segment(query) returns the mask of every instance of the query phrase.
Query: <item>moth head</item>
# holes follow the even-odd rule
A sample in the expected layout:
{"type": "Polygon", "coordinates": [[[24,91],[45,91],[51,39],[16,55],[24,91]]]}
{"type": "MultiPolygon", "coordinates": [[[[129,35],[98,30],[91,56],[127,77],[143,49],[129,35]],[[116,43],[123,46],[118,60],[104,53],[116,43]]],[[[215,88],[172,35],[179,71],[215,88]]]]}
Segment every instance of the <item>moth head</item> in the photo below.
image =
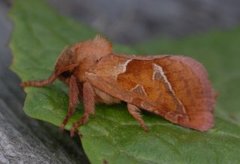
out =
{"type": "Polygon", "coordinates": [[[55,75],[57,75],[59,79],[67,83],[70,77],[73,75],[74,71],[78,65],[77,61],[76,60],[76,55],[72,49],[69,47],[64,49],[58,58],[55,65],[55,75]]]}
{"type": "Polygon", "coordinates": [[[57,78],[68,84],[71,76],[74,75],[78,77],[79,81],[84,81],[85,79],[85,72],[93,66],[103,57],[108,55],[112,53],[112,46],[110,42],[106,39],[105,38],[100,36],[101,35],[97,35],[94,39],[78,43],[64,49],[59,56],[56,62],[54,72],[50,75],[48,79],[37,81],[27,81],[22,83],[21,86],[25,87],[30,86],[40,87],[48,85],[53,83],[57,78]]]}
{"type": "Polygon", "coordinates": [[[23,87],[27,87],[31,86],[36,87],[41,87],[49,85],[53,83],[57,78],[68,84],[69,82],[70,77],[74,74],[74,71],[78,65],[75,59],[76,57],[73,52],[70,48],[65,48],[60,55],[55,65],[55,69],[53,73],[46,79],[45,80],[31,81],[26,81],[21,83],[22,88],[23,87]]]}

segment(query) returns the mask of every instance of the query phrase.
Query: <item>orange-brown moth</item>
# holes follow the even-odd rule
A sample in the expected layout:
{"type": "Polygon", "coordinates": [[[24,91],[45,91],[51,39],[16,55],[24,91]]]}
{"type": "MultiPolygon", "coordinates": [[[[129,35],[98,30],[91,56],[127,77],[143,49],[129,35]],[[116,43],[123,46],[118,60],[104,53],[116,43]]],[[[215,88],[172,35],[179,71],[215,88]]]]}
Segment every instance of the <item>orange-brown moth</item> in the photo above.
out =
{"type": "Polygon", "coordinates": [[[124,54],[117,54],[112,51],[112,44],[100,36],[96,36],[94,39],[78,43],[64,49],[57,60],[54,71],[48,79],[40,81],[31,81],[23,82],[22,86],[26,87],[31,86],[36,87],[40,87],[48,85],[59,79],[69,86],[69,98],[68,111],[62,123],[61,127],[63,129],[74,112],[79,100],[83,101],[84,107],[84,114],[78,121],[74,123],[71,129],[71,136],[82,125],[87,122],[90,114],[94,114],[95,110],[95,103],[103,103],[108,104],[119,103],[122,101],[127,103],[128,112],[136,119],[144,130],[148,130],[140,114],[141,109],[154,113],[163,117],[173,123],[186,127],[202,131],[206,131],[212,127],[214,123],[213,112],[215,101],[215,93],[210,84],[206,70],[200,63],[190,57],[180,56],[172,56],[168,55],[141,57],[139,56],[128,56],[124,54]]]}

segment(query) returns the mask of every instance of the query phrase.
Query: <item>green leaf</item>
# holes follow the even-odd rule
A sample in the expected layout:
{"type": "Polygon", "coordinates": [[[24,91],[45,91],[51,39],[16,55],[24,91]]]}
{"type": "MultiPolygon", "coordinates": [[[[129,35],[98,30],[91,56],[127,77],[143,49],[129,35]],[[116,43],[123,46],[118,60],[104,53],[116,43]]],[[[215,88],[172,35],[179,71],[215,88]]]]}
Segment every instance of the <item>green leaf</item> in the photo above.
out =
{"type": "MultiPolygon", "coordinates": [[[[136,52],[148,54],[173,53],[190,55],[202,62],[208,69],[215,88],[220,94],[218,103],[216,109],[216,126],[208,132],[204,133],[174,125],[157,116],[145,112],[143,118],[150,129],[148,133],[144,132],[133,118],[128,113],[125,104],[111,106],[103,105],[98,105],[96,111],[96,115],[92,116],[87,124],[81,127],[80,130],[83,136],[81,140],[85,151],[91,163],[102,163],[107,160],[110,163],[239,163],[240,159],[240,109],[239,93],[240,73],[239,57],[240,50],[238,45],[240,41],[240,28],[227,32],[216,32],[200,36],[189,37],[178,41],[164,40],[136,46],[135,50],[125,46],[118,46],[114,48],[118,52],[127,52],[132,53],[136,52]]],[[[87,27],[72,20],[59,15],[42,0],[25,0],[23,1],[16,1],[13,8],[10,13],[14,23],[14,29],[11,41],[11,46],[14,56],[14,60],[11,67],[23,80],[44,79],[50,75],[53,70],[54,64],[58,55],[65,46],[75,42],[91,38],[97,33],[87,27]]],[[[68,100],[67,89],[61,82],[56,82],[54,85],[42,88],[25,88],[27,95],[24,107],[24,111],[31,117],[49,122],[59,127],[66,113],[68,100]]],[[[72,118],[67,126],[68,130],[71,126],[71,123],[77,120],[81,116],[83,109],[80,104],[76,113],[72,118]]]]}

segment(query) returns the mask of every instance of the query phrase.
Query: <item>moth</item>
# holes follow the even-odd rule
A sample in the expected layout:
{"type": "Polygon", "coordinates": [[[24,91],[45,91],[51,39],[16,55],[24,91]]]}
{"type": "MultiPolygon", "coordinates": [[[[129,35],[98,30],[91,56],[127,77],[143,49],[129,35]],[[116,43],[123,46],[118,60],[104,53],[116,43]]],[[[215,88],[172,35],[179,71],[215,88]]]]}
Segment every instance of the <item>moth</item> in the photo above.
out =
{"type": "Polygon", "coordinates": [[[115,104],[114,103],[126,102],[128,111],[144,130],[148,129],[144,121],[141,116],[141,109],[161,116],[173,123],[185,127],[201,131],[206,131],[214,126],[214,119],[213,114],[215,102],[215,93],[208,79],[208,75],[203,65],[190,57],[182,56],[161,55],[155,56],[138,56],[113,53],[112,45],[106,38],[97,35],[94,39],[89,40],[75,44],[63,50],[56,62],[55,69],[48,79],[39,81],[27,81],[20,84],[24,87],[42,87],[51,84],[57,79],[61,80],[69,87],[68,94],[69,98],[68,111],[60,127],[63,129],[74,112],[79,101],[83,101],[84,113],[78,121],[73,124],[70,131],[72,137],[79,127],[87,122],[90,115],[95,113],[95,103],[115,104]]]}

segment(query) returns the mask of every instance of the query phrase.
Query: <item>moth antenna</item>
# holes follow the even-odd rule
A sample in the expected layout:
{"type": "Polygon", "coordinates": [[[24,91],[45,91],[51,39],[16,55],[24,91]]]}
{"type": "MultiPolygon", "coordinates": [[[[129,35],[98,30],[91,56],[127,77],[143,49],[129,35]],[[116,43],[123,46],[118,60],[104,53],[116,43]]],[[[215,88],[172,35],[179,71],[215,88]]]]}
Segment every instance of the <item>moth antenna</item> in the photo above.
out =
{"type": "Polygon", "coordinates": [[[52,83],[56,80],[58,76],[54,73],[47,79],[45,80],[33,81],[29,81],[23,82],[19,85],[23,87],[28,87],[30,86],[35,87],[39,87],[46,86],[52,83]]]}
{"type": "Polygon", "coordinates": [[[33,81],[27,81],[20,84],[20,86],[25,87],[30,87],[28,86],[37,87],[41,87],[46,86],[52,83],[57,79],[60,74],[68,70],[75,68],[78,64],[72,64],[70,65],[65,67],[61,69],[56,72],[53,73],[49,78],[45,80],[33,81]]]}

